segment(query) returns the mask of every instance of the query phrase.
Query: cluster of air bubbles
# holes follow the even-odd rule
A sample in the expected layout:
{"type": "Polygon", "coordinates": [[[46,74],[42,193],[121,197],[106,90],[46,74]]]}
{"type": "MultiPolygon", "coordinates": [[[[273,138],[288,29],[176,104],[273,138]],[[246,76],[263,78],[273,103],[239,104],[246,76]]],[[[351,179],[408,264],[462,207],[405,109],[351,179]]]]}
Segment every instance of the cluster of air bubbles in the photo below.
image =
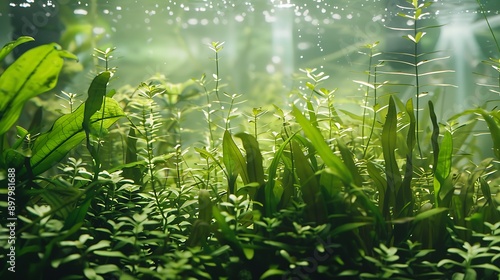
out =
{"type": "Polygon", "coordinates": [[[16,3],[16,1],[10,2],[9,1],[9,6],[14,7],[28,8],[35,4],[40,6],[44,8],[47,7],[55,7],[55,5],[54,1],[50,0],[47,0],[44,2],[39,1],[35,2],[35,0],[25,0],[24,2],[20,3],[16,3]]]}

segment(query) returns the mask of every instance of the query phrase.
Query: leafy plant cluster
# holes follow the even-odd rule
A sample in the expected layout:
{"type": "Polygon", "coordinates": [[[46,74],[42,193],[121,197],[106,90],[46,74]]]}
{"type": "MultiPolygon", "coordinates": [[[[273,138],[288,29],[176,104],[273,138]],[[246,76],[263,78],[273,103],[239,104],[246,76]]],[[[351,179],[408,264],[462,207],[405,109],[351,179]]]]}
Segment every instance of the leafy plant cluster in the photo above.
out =
{"type": "MultiPolygon", "coordinates": [[[[0,75],[0,118],[2,185],[7,182],[6,169],[16,169],[15,209],[18,218],[15,244],[18,268],[14,275],[20,279],[346,279],[497,279],[500,274],[500,208],[498,199],[500,146],[500,113],[497,108],[477,108],[459,113],[445,122],[437,118],[432,100],[423,106],[424,97],[420,80],[423,75],[437,75],[450,70],[426,71],[426,65],[446,58],[420,52],[419,45],[430,26],[420,26],[430,2],[420,4],[410,0],[402,16],[415,22],[411,29],[402,29],[415,52],[402,54],[411,59],[391,60],[375,50],[379,42],[366,46],[368,61],[365,81],[353,81],[365,88],[362,117],[341,109],[335,102],[335,90],[321,88],[321,82],[330,77],[313,69],[303,69],[307,82],[289,108],[255,108],[249,112],[240,112],[241,96],[224,92],[218,64],[224,44],[215,41],[210,47],[214,54],[215,73],[175,85],[159,75],[135,87],[107,90],[117,69],[111,68],[113,49],[96,50],[96,56],[105,64],[89,86],[87,98],[81,105],[58,117],[49,130],[42,132],[41,117],[34,118],[28,128],[16,126],[17,138],[10,134],[24,104],[31,98],[54,88],[65,60],[76,58],[54,44],[41,46],[27,52],[0,75]],[[474,150],[468,146],[475,123],[485,121],[493,142],[493,155],[476,163],[469,159],[474,150]],[[188,132],[200,138],[194,148],[184,144],[186,115],[195,110],[205,117],[205,131],[188,132]],[[414,89],[414,99],[400,100],[390,86],[414,89]],[[387,62],[411,65],[411,72],[384,70],[387,62]],[[391,78],[409,75],[414,80],[403,86],[391,78]],[[201,95],[206,101],[205,105],[195,106],[192,101],[201,95]]],[[[1,256],[5,257],[11,244],[6,241],[9,231],[2,223],[1,256]]],[[[2,213],[6,216],[13,205],[6,203],[9,189],[2,187],[2,213]]],[[[2,59],[17,45],[31,39],[22,38],[5,46],[0,53],[2,59]]],[[[494,58],[487,62],[496,72],[500,67],[494,58]]],[[[1,275],[11,276],[6,265],[1,275]]],[[[445,85],[425,85],[431,89],[445,85]]]]}

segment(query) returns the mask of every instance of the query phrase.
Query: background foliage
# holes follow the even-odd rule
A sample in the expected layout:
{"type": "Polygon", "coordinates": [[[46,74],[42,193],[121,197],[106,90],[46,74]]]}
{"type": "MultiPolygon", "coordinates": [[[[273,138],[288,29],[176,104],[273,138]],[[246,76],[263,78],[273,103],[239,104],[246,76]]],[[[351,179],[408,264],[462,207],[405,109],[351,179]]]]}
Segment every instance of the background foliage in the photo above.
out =
{"type": "MultiPolygon", "coordinates": [[[[94,50],[100,66],[88,88],[87,97],[77,106],[77,96],[63,92],[66,107],[48,130],[41,131],[42,116],[34,118],[29,125],[12,127],[19,117],[20,108],[31,98],[54,88],[65,59],[76,58],[54,44],[37,47],[25,53],[0,75],[1,156],[2,186],[7,185],[6,169],[16,169],[16,247],[17,277],[21,279],[313,279],[353,278],[362,279],[498,279],[500,272],[500,211],[499,204],[500,112],[488,104],[460,112],[445,120],[436,117],[434,100],[425,96],[420,84],[422,75],[441,75],[451,70],[426,67],[447,58],[420,51],[420,46],[434,26],[425,26],[424,18],[431,2],[421,3],[415,0],[406,2],[407,13],[398,15],[415,22],[411,29],[400,28],[413,51],[397,59],[377,51],[378,41],[365,46],[367,61],[366,79],[352,81],[365,89],[361,116],[350,112],[337,103],[334,89],[323,88],[322,83],[331,77],[315,69],[300,69],[307,89],[294,91],[291,107],[260,107],[247,111],[239,108],[244,101],[241,95],[228,93],[218,70],[224,43],[213,42],[209,47],[214,59],[215,73],[179,83],[168,82],[163,75],[155,75],[136,86],[108,89],[119,71],[113,67],[113,49],[94,50]],[[182,125],[189,121],[184,116],[192,110],[202,111],[204,118],[202,130],[190,132],[199,140],[193,145],[186,145],[182,125]],[[485,123],[493,144],[487,157],[478,158],[473,126],[480,122],[485,123]],[[414,93],[413,97],[403,101],[391,88],[394,84],[414,93]],[[400,71],[384,68],[389,62],[411,66],[400,71]],[[411,78],[402,85],[399,76],[411,78]]],[[[485,61],[493,73],[492,80],[500,84],[497,58],[485,61]]],[[[2,223],[1,255],[5,257],[9,249],[6,237],[9,231],[2,223]]],[[[21,38],[1,49],[0,57],[5,57],[15,46],[31,39],[21,38]]],[[[2,213],[8,216],[7,188],[2,187],[2,213]]],[[[12,276],[5,265],[1,276],[12,276]]],[[[441,88],[449,85],[433,84],[425,87],[441,88]]]]}

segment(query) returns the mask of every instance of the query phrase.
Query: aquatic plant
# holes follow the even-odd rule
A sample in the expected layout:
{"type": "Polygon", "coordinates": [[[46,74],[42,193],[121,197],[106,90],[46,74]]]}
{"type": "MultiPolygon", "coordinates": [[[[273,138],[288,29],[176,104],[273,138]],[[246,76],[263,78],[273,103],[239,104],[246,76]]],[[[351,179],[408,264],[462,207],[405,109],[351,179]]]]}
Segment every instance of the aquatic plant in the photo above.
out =
{"type": "MultiPolygon", "coordinates": [[[[111,67],[113,49],[95,50],[105,65],[91,80],[85,101],[79,106],[62,112],[46,132],[36,130],[38,119],[27,129],[20,126],[11,129],[19,115],[12,105],[21,106],[32,96],[51,89],[55,84],[60,67],[49,67],[46,73],[32,65],[46,65],[37,52],[44,52],[60,65],[63,57],[75,58],[70,54],[47,44],[26,53],[0,76],[2,101],[0,122],[8,126],[1,131],[0,182],[8,186],[9,170],[15,169],[15,203],[1,204],[2,215],[12,216],[13,204],[17,216],[15,236],[16,262],[27,268],[16,272],[16,277],[27,279],[47,278],[130,279],[267,279],[400,278],[404,279],[499,278],[500,264],[498,243],[500,212],[499,200],[500,118],[498,109],[473,108],[457,114],[448,120],[438,119],[433,102],[428,102],[428,114],[420,114],[422,93],[420,77],[442,71],[421,72],[419,67],[445,57],[423,59],[419,45],[429,26],[421,25],[428,5],[412,0],[404,17],[416,21],[406,36],[415,52],[407,55],[412,61],[392,60],[412,66],[410,72],[381,71],[390,60],[385,53],[376,51],[377,42],[367,46],[369,58],[365,81],[355,80],[355,84],[363,86],[363,115],[351,113],[336,103],[335,90],[322,87],[330,75],[313,68],[302,69],[306,87],[293,91],[295,99],[290,106],[254,108],[248,113],[238,107],[244,96],[222,91],[219,61],[223,43],[213,42],[209,47],[215,57],[213,81],[208,82],[205,77],[176,84],[166,81],[163,75],[154,76],[137,85],[111,90],[113,75],[119,75],[119,70],[111,67]],[[493,142],[491,155],[478,162],[466,161],[469,149],[456,130],[471,129],[472,123],[460,124],[460,117],[472,115],[485,121],[493,142]],[[184,115],[197,109],[206,117],[192,146],[186,146],[182,134],[184,115]],[[415,94],[407,100],[387,89],[392,83],[415,94]],[[406,86],[384,78],[409,74],[414,81],[406,86]],[[15,81],[34,85],[29,94],[18,87],[15,81]],[[203,100],[199,106],[189,102],[198,97],[203,100]],[[418,127],[424,121],[431,124],[429,128],[418,127]],[[421,157],[413,156],[417,148],[421,157]]],[[[5,257],[11,250],[8,237],[0,239],[1,255],[5,257]]],[[[4,57],[17,44],[30,39],[24,38],[3,48],[0,57],[4,57]]],[[[12,236],[12,230],[2,224],[0,230],[6,236],[12,236]]],[[[12,188],[2,188],[2,197],[11,196],[12,188]]],[[[1,276],[12,276],[6,264],[1,276]]],[[[66,95],[73,105],[78,95],[66,95]]]]}

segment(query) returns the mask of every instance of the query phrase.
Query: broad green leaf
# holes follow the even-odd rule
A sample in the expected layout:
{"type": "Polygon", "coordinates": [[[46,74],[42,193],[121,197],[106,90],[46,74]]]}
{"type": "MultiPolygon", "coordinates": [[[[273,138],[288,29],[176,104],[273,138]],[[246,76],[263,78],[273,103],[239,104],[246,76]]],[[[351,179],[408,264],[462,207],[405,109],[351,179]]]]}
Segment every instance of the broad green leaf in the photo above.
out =
{"type": "Polygon", "coordinates": [[[302,114],[298,108],[294,106],[292,112],[298,122],[302,128],[304,132],[311,142],[316,149],[319,155],[330,169],[331,173],[340,179],[341,179],[344,184],[349,185],[353,182],[353,177],[349,170],[339,157],[335,155],[326,143],[324,139],[319,130],[312,125],[302,114]]]}
{"type": "Polygon", "coordinates": [[[442,198],[446,197],[448,192],[454,190],[449,187],[449,183],[446,182],[451,171],[451,166],[453,147],[452,136],[450,132],[446,131],[443,139],[441,143],[439,152],[437,165],[435,170],[434,191],[435,198],[438,208],[442,198]]]}
{"type": "Polygon", "coordinates": [[[34,41],[34,38],[27,36],[22,36],[13,41],[8,43],[4,45],[4,46],[0,51],[0,62],[16,47],[21,44],[32,41],[34,41]]]}
{"type": "Polygon", "coordinates": [[[89,88],[88,93],[88,97],[85,103],[84,117],[83,119],[82,126],[88,135],[90,132],[90,118],[103,106],[104,98],[106,94],[106,88],[112,73],[108,71],[104,71],[95,77],[92,82],[89,88]]]}
{"type": "Polygon", "coordinates": [[[4,71],[0,77],[0,135],[3,135],[17,120],[26,101],[33,97],[48,91],[55,87],[58,77],[63,65],[62,51],[59,50],[60,47],[56,44],[50,44],[37,47],[30,50],[25,53],[4,71]]]}
{"type": "Polygon", "coordinates": [[[453,149],[453,145],[452,136],[450,132],[446,131],[440,146],[440,149],[438,158],[438,162],[436,168],[435,175],[440,182],[443,182],[449,175],[451,171],[451,162],[453,149]]]}
{"type": "Polygon", "coordinates": [[[413,175],[413,152],[416,142],[416,121],[414,113],[413,100],[409,99],[406,104],[406,112],[410,119],[407,140],[407,145],[406,164],[404,176],[400,189],[396,197],[396,212],[398,215],[405,216],[412,212],[413,200],[413,194],[411,186],[413,175]],[[405,208],[405,205],[409,205],[410,206],[405,208]],[[400,212],[405,209],[404,213],[400,212]]]}
{"type": "Polygon", "coordinates": [[[284,150],[292,139],[293,136],[284,141],[280,146],[276,152],[274,157],[268,169],[268,181],[266,184],[264,191],[264,197],[265,201],[263,201],[264,205],[265,215],[268,216],[272,216],[277,210],[278,202],[274,193],[275,181],[277,176],[278,166],[282,156],[284,150]]]}
{"type": "Polygon", "coordinates": [[[236,181],[238,174],[240,175],[244,184],[250,183],[249,180],[246,168],[245,169],[246,164],[241,152],[238,147],[235,143],[229,131],[225,130],[223,138],[223,160],[226,170],[228,177],[228,194],[235,194],[235,187],[236,181]]]}
{"type": "Polygon", "coordinates": [[[327,212],[324,198],[322,195],[321,188],[317,179],[314,171],[296,141],[292,141],[292,152],[296,174],[299,180],[303,200],[306,204],[305,210],[308,221],[317,223],[318,224],[324,224],[327,220],[327,212]]]}
{"type": "Polygon", "coordinates": [[[257,141],[254,136],[246,133],[239,133],[239,134],[234,135],[242,140],[243,146],[246,152],[246,168],[249,182],[257,182],[262,185],[264,181],[263,158],[257,141]]]}
{"type": "Polygon", "coordinates": [[[497,159],[500,159],[500,121],[499,117],[494,115],[493,112],[488,112],[484,110],[481,110],[481,114],[486,122],[490,131],[491,138],[492,138],[494,145],[493,147],[494,153],[497,159]]]}
{"type": "Polygon", "coordinates": [[[139,164],[133,164],[138,163],[137,150],[137,145],[136,128],[130,127],[128,135],[125,140],[126,149],[125,156],[125,165],[133,165],[131,166],[123,166],[123,175],[125,178],[129,178],[138,184],[141,180],[141,172],[139,168],[139,164]]]}
{"type": "Polygon", "coordinates": [[[397,115],[394,100],[391,95],[389,102],[389,106],[382,132],[381,140],[385,165],[385,171],[387,183],[386,198],[386,205],[392,206],[395,201],[396,195],[401,185],[401,175],[396,160],[397,138],[397,115]]]}
{"type": "MultiPolygon", "coordinates": [[[[57,119],[50,130],[42,134],[35,140],[32,151],[33,155],[30,162],[33,174],[37,175],[47,170],[62,159],[67,153],[85,139],[85,132],[82,126],[84,115],[84,110],[85,104],[82,104],[72,113],[64,115],[57,119]]],[[[107,98],[106,105],[104,109],[104,117],[99,111],[90,118],[90,125],[92,129],[100,129],[102,122],[102,127],[106,129],[110,127],[115,122],[124,115],[122,110],[117,102],[111,98],[107,98]]],[[[20,172],[22,175],[26,170],[20,172]]]]}

